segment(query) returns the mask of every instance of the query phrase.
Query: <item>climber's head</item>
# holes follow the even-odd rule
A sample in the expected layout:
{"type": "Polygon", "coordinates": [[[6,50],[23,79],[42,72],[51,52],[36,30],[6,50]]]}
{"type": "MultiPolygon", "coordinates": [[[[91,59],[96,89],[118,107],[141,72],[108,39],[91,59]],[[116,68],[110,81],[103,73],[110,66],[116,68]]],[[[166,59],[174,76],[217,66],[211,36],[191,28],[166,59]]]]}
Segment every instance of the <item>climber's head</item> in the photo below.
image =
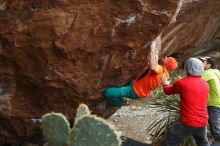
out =
{"type": "Polygon", "coordinates": [[[161,62],[162,60],[162,64],[168,71],[172,71],[176,69],[178,65],[176,60],[172,57],[166,57],[162,58],[161,62]]]}

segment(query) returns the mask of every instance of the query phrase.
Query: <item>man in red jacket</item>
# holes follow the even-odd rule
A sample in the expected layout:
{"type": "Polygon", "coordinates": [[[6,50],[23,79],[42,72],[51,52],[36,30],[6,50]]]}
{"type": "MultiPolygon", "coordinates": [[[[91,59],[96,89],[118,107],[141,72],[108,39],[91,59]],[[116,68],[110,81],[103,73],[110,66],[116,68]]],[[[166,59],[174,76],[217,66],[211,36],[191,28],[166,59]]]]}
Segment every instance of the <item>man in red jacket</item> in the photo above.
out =
{"type": "Polygon", "coordinates": [[[194,58],[189,58],[186,62],[184,67],[187,74],[187,77],[181,79],[176,81],[171,87],[166,79],[167,78],[162,78],[162,82],[164,91],[166,95],[176,94],[180,94],[180,117],[179,121],[171,126],[168,132],[164,144],[161,146],[178,146],[184,139],[190,137],[188,136],[193,136],[198,146],[209,146],[207,135],[208,114],[207,107],[209,91],[209,86],[206,81],[201,78],[201,76],[204,70],[202,62],[198,59],[194,58]]]}

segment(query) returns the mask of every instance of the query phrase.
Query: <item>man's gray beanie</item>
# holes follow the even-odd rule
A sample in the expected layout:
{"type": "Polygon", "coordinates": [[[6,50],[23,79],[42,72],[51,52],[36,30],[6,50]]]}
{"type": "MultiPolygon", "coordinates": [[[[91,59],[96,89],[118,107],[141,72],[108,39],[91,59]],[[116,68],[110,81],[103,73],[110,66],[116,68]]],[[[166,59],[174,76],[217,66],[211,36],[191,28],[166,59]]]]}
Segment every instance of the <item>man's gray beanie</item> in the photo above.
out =
{"type": "Polygon", "coordinates": [[[184,67],[186,71],[187,75],[197,76],[201,76],[204,70],[204,67],[202,61],[196,58],[191,58],[187,60],[184,66],[184,67]]]}

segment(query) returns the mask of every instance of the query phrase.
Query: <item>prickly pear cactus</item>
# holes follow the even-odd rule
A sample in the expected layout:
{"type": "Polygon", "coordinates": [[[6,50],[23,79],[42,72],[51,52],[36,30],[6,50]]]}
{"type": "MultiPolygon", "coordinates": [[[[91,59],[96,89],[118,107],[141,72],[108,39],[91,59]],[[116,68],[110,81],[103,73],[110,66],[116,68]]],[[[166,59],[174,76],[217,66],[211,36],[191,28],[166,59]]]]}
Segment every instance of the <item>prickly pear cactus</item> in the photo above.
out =
{"type": "Polygon", "coordinates": [[[84,104],[80,104],[77,110],[75,120],[74,126],[76,124],[79,119],[86,115],[89,115],[91,113],[87,105],[84,104]]]}
{"type": "Polygon", "coordinates": [[[69,123],[63,115],[58,113],[51,113],[47,114],[42,117],[42,124],[43,134],[48,143],[49,146],[120,146],[121,144],[120,135],[114,129],[114,128],[103,119],[98,117],[94,115],[90,115],[90,112],[87,106],[83,104],[81,104],[77,110],[77,112],[74,126],[71,130],[69,123]]]}
{"type": "Polygon", "coordinates": [[[43,135],[47,142],[48,142],[49,146],[67,146],[69,136],[70,126],[69,128],[69,123],[63,115],[58,113],[51,113],[44,115],[42,118],[42,123],[43,135]]]}
{"type": "Polygon", "coordinates": [[[121,139],[120,141],[119,135],[107,122],[100,118],[93,115],[88,115],[83,117],[79,120],[71,131],[70,144],[70,146],[114,146],[120,146],[121,144],[121,139]]]}

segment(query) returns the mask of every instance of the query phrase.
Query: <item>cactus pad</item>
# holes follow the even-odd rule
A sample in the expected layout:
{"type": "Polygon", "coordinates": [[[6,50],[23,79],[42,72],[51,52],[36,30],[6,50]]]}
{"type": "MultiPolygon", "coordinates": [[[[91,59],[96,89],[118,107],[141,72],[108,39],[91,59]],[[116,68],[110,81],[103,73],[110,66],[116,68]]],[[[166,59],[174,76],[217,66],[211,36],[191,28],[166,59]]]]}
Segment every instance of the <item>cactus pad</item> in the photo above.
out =
{"type": "Polygon", "coordinates": [[[80,104],[77,110],[75,118],[75,121],[74,126],[76,124],[79,119],[86,115],[89,115],[91,113],[87,105],[83,104],[80,104]]]}
{"type": "Polygon", "coordinates": [[[121,141],[119,137],[119,134],[106,122],[102,119],[92,115],[87,115],[78,120],[78,121],[75,126],[73,130],[72,128],[70,139],[70,146],[119,146],[121,145],[121,141]]]}
{"type": "Polygon", "coordinates": [[[44,115],[42,118],[42,126],[44,138],[45,138],[50,146],[67,146],[68,139],[69,135],[70,127],[69,129],[69,124],[65,117],[61,114],[57,113],[51,113],[44,115]]]}

